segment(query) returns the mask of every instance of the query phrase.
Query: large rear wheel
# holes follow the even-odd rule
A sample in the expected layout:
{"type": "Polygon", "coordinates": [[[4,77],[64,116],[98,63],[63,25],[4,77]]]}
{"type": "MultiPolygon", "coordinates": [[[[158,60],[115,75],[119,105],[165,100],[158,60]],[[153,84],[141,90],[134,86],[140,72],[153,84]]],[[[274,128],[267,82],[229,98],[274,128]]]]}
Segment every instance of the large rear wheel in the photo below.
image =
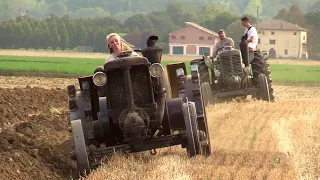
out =
{"type": "Polygon", "coordinates": [[[209,82],[210,82],[210,78],[209,69],[205,63],[205,61],[204,60],[200,60],[197,64],[198,64],[198,71],[200,83],[209,82]]]}
{"type": "Polygon", "coordinates": [[[269,88],[266,76],[263,74],[259,74],[258,78],[260,91],[260,98],[265,101],[270,102],[270,97],[269,88]]]}
{"type": "Polygon", "coordinates": [[[258,75],[260,74],[264,74],[266,77],[269,89],[270,99],[272,101],[274,101],[275,98],[272,83],[271,73],[269,64],[267,60],[268,60],[268,56],[267,56],[266,52],[264,52],[260,53],[259,51],[255,51],[254,54],[254,58],[252,62],[251,61],[252,66],[252,70],[253,74],[254,82],[253,82],[255,86],[259,86],[259,80],[258,75]]]}

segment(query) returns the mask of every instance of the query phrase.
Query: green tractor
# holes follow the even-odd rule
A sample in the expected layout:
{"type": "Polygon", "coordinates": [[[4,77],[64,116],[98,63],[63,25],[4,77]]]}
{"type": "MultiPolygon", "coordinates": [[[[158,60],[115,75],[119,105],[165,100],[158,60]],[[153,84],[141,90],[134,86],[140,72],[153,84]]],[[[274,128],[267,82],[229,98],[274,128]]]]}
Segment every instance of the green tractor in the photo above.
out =
{"type": "Polygon", "coordinates": [[[214,59],[209,57],[208,54],[204,54],[201,59],[196,59],[191,61],[191,70],[193,68],[194,74],[198,74],[198,79],[201,85],[201,90],[204,97],[204,104],[214,104],[218,99],[223,100],[227,100],[231,98],[240,97],[244,99],[250,94],[254,98],[270,102],[275,100],[273,92],[272,82],[270,69],[268,61],[268,56],[266,52],[258,50],[254,51],[254,58],[251,63],[251,69],[249,65],[249,53],[247,43],[243,40],[240,44],[240,50],[229,46],[217,49],[217,55],[214,59]]]}

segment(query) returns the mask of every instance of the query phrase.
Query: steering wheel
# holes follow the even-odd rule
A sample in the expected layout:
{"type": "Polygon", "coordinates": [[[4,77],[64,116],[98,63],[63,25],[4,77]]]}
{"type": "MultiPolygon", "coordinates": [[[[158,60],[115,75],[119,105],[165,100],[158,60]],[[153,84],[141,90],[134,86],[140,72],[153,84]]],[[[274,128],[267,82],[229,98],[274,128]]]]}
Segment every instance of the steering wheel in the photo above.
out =
{"type": "Polygon", "coordinates": [[[219,51],[223,51],[232,50],[233,47],[231,46],[223,46],[221,47],[216,50],[216,54],[218,54],[219,51]]]}
{"type": "Polygon", "coordinates": [[[141,52],[141,49],[134,49],[134,52],[141,52]]]}
{"type": "Polygon", "coordinates": [[[126,50],[128,51],[123,51],[118,54],[117,57],[119,58],[131,56],[131,55],[133,51],[131,50],[126,50]]]}

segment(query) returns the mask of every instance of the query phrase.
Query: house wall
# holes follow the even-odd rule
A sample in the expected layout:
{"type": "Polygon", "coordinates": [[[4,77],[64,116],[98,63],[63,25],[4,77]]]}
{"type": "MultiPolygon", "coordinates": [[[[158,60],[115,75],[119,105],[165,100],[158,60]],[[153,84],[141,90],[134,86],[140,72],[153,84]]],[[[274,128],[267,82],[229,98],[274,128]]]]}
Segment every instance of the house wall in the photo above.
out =
{"type": "Polygon", "coordinates": [[[210,52],[212,55],[214,44],[218,41],[218,37],[190,25],[188,25],[184,28],[169,34],[169,54],[172,54],[173,50],[173,47],[178,46],[184,46],[184,54],[193,55],[198,55],[199,53],[199,48],[202,47],[208,47],[211,49],[210,52]]]}
{"type": "Polygon", "coordinates": [[[303,49],[302,47],[302,43],[305,42],[306,44],[307,34],[307,33],[302,31],[298,31],[272,30],[266,30],[260,29],[258,33],[260,43],[259,41],[258,47],[260,50],[264,50],[268,52],[273,48],[276,52],[276,57],[289,58],[301,58],[303,49]],[[305,40],[302,39],[305,37],[305,40]]]}

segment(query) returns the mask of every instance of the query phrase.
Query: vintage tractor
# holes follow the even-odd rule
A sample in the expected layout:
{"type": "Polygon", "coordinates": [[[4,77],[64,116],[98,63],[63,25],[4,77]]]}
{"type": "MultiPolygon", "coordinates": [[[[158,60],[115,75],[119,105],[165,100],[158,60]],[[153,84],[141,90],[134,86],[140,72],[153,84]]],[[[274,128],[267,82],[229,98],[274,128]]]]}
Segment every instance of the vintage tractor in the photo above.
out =
{"type": "Polygon", "coordinates": [[[271,75],[270,69],[267,60],[267,54],[258,50],[254,52],[254,58],[251,64],[251,69],[249,65],[249,55],[247,43],[243,40],[240,44],[240,50],[229,46],[224,47],[217,50],[217,57],[213,59],[206,54],[204,54],[202,59],[196,59],[191,61],[191,64],[197,65],[198,73],[203,95],[205,100],[205,105],[210,104],[214,104],[215,100],[220,99],[224,100],[237,97],[246,98],[248,94],[258,99],[261,99],[269,102],[274,100],[271,75]]]}
{"type": "MultiPolygon", "coordinates": [[[[149,45],[144,49],[140,50],[143,56],[131,56],[132,51],[128,51],[121,54],[118,59],[105,63],[103,67],[97,67],[93,75],[78,78],[80,90],[76,90],[76,85],[71,85],[67,86],[69,99],[70,119],[74,144],[74,150],[70,154],[71,158],[76,161],[80,175],[87,174],[93,169],[99,166],[102,158],[105,156],[109,156],[119,151],[126,153],[146,151],[149,150],[154,155],[156,147],[157,148],[179,145],[187,150],[188,157],[199,155],[209,156],[211,152],[209,135],[205,110],[199,82],[193,80],[192,76],[187,76],[184,63],[171,64],[167,66],[168,75],[170,82],[165,77],[166,73],[165,69],[161,64],[162,48],[152,43],[146,43],[149,45]],[[172,92],[172,98],[168,98],[167,91],[172,92]],[[169,89],[170,85],[176,89],[169,89]],[[179,83],[179,87],[175,86],[179,83]]],[[[152,36],[147,40],[158,40],[158,36],[152,36]]]]}

